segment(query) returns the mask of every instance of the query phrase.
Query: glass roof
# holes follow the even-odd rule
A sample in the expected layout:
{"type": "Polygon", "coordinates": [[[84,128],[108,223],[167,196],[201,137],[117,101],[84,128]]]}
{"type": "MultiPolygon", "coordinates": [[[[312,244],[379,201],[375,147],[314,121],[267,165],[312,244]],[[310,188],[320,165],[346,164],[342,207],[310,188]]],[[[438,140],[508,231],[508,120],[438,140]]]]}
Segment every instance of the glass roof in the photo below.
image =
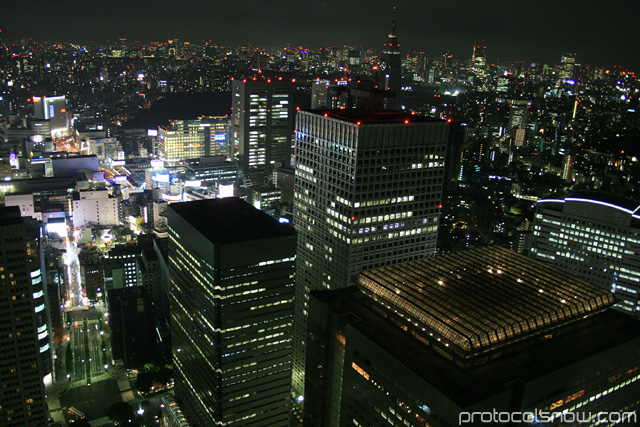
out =
{"type": "Polygon", "coordinates": [[[615,301],[612,293],[552,267],[542,262],[500,247],[489,247],[390,266],[364,272],[357,276],[356,282],[363,291],[388,308],[394,310],[408,321],[423,329],[425,334],[432,334],[469,352],[481,351],[500,343],[563,324],[610,307],[615,301]]]}

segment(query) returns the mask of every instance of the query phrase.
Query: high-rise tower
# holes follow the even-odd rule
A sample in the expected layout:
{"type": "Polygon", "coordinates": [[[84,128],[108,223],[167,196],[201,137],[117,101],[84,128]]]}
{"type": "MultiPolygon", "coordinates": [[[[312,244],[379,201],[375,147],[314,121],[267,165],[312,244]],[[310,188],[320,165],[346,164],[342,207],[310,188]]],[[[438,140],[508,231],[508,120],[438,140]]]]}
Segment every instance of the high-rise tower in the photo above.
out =
{"type": "Polygon", "coordinates": [[[381,58],[378,74],[378,88],[385,91],[393,92],[392,97],[387,98],[385,102],[385,108],[395,110],[399,109],[401,105],[400,101],[401,81],[401,56],[396,31],[396,8],[394,5],[393,12],[393,18],[391,31],[388,35],[381,58]]]}
{"type": "Polygon", "coordinates": [[[232,137],[234,156],[239,162],[241,172],[247,176],[254,172],[268,172],[278,164],[289,165],[291,158],[291,148],[294,118],[294,112],[292,100],[293,87],[292,82],[264,80],[245,80],[233,80],[232,95],[232,137]]]}
{"type": "Polygon", "coordinates": [[[0,208],[0,323],[4,331],[0,334],[0,400],[0,425],[21,427],[28,426],[47,426],[48,413],[44,397],[44,389],[41,366],[41,352],[39,336],[47,332],[46,324],[42,330],[37,316],[44,310],[44,304],[40,307],[35,306],[34,277],[42,278],[40,268],[33,269],[32,257],[37,254],[36,249],[28,244],[24,221],[20,216],[19,207],[0,208]]]}
{"type": "Polygon", "coordinates": [[[315,110],[298,112],[296,131],[296,157],[294,219],[299,235],[294,328],[293,392],[302,400],[304,384],[304,351],[309,291],[319,289],[335,289],[347,286],[354,275],[364,270],[431,256],[435,254],[439,211],[438,207],[442,191],[448,127],[446,122],[395,112],[374,113],[356,110],[315,110]]]}
{"type": "Polygon", "coordinates": [[[176,397],[192,426],[287,426],[289,420],[290,392],[291,338],[296,237],[291,227],[281,224],[240,199],[226,198],[173,204],[168,207],[170,298],[171,324],[176,397]]]}

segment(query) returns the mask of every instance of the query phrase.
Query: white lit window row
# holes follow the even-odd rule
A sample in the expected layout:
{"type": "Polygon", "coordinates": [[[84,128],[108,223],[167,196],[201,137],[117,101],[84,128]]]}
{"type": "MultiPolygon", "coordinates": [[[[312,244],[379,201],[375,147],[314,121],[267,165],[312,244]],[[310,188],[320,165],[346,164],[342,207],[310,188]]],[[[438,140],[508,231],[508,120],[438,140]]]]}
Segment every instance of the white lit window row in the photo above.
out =
{"type": "Polygon", "coordinates": [[[630,384],[636,382],[640,377],[640,375],[636,375],[636,376],[628,380],[610,388],[602,392],[588,398],[572,406],[553,416],[552,420],[559,418],[561,414],[564,414],[568,412],[571,412],[582,407],[583,406],[593,402],[598,399],[616,391],[625,387],[630,384]]]}
{"type": "Polygon", "coordinates": [[[252,306],[250,309],[251,311],[258,310],[263,308],[275,306],[283,304],[290,303],[294,300],[290,299],[284,299],[286,300],[282,300],[275,302],[261,305],[257,306],[252,306]]]}

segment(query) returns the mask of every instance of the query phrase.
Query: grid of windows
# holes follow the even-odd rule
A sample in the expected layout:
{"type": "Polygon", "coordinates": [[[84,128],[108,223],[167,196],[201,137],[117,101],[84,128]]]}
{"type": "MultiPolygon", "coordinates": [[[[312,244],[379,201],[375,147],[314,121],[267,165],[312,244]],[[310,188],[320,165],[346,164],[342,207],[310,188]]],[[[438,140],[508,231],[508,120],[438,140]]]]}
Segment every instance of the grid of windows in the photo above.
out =
{"type": "Polygon", "coordinates": [[[534,222],[534,240],[530,255],[551,264],[558,268],[606,289],[610,290],[616,294],[616,308],[640,317],[639,293],[640,289],[640,218],[633,214],[633,210],[597,199],[593,199],[579,198],[540,200],[534,222]]]}
{"type": "Polygon", "coordinates": [[[431,256],[435,253],[440,198],[442,189],[448,125],[439,121],[419,121],[414,117],[396,113],[373,114],[365,113],[361,119],[354,113],[315,110],[297,112],[294,222],[299,233],[298,246],[298,264],[302,267],[298,276],[295,317],[295,337],[293,379],[295,392],[300,393],[304,383],[304,339],[309,291],[319,289],[335,289],[347,286],[354,275],[364,270],[431,256]]]}
{"type": "Polygon", "coordinates": [[[171,121],[168,127],[160,127],[158,138],[159,153],[162,158],[172,160],[184,160],[216,155],[229,155],[228,141],[231,121],[229,117],[208,117],[197,120],[177,120],[171,121]]]}
{"type": "Polygon", "coordinates": [[[169,206],[169,264],[171,288],[170,296],[173,355],[176,383],[176,395],[191,425],[263,425],[288,426],[290,374],[291,336],[295,271],[295,236],[291,234],[262,236],[246,241],[239,238],[250,223],[276,222],[268,216],[256,217],[255,209],[239,199],[218,199],[169,206]],[[198,211],[197,203],[210,203],[226,213],[225,218],[236,216],[242,219],[231,226],[224,218],[220,224],[231,237],[225,242],[216,241],[215,225],[195,223],[188,210],[189,205],[198,211]],[[242,206],[239,211],[227,211],[225,203],[242,206]]]}
{"type": "Polygon", "coordinates": [[[279,81],[263,81],[259,80],[241,81],[235,80],[233,84],[233,133],[235,149],[241,170],[246,174],[251,171],[262,170],[267,170],[277,163],[289,164],[291,156],[291,140],[293,129],[293,107],[291,100],[293,86],[289,82],[279,81]]]}

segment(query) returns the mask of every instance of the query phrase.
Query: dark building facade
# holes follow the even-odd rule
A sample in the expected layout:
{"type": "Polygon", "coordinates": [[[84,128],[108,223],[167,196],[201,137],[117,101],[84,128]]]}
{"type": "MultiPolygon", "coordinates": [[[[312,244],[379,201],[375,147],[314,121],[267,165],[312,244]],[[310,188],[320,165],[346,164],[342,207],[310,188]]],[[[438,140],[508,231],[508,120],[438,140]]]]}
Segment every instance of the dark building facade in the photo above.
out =
{"type": "Polygon", "coordinates": [[[170,297],[172,344],[176,398],[191,425],[266,426],[287,426],[289,421],[291,350],[291,335],[293,312],[293,294],[296,238],[292,228],[284,225],[236,197],[171,204],[168,208],[170,297]]]}
{"type": "Polygon", "coordinates": [[[0,425],[9,427],[40,426],[48,425],[48,410],[45,403],[40,344],[38,338],[38,322],[35,302],[32,296],[34,272],[30,258],[34,256],[34,248],[28,246],[24,221],[20,216],[19,207],[0,208],[0,323],[2,330],[0,337],[0,375],[2,386],[0,390],[0,425]]]}
{"type": "Polygon", "coordinates": [[[132,367],[153,359],[156,348],[155,319],[153,313],[151,298],[143,286],[136,286],[109,290],[108,295],[109,316],[110,322],[113,360],[122,360],[126,366],[132,367]]]}

